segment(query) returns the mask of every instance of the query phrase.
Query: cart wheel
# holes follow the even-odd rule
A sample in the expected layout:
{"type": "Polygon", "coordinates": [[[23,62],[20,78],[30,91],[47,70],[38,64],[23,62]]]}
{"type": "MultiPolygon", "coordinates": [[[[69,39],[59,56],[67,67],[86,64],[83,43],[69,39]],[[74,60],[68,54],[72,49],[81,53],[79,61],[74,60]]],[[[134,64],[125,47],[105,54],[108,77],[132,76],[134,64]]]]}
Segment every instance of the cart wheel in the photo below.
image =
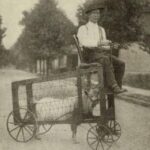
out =
{"type": "Polygon", "coordinates": [[[8,116],[7,121],[7,130],[9,134],[15,141],[20,142],[27,142],[33,138],[36,133],[37,125],[36,120],[34,114],[30,111],[24,108],[19,108],[21,109],[16,109],[16,110],[11,112],[8,116]]]}
{"type": "Polygon", "coordinates": [[[121,134],[121,127],[119,123],[117,121],[113,120],[109,120],[108,123],[108,127],[111,131],[112,132],[113,140],[116,141],[120,138],[121,134]]]}
{"type": "Polygon", "coordinates": [[[113,139],[112,134],[110,130],[106,127],[102,125],[96,125],[92,127],[88,130],[87,137],[87,141],[89,146],[94,150],[98,150],[102,149],[103,150],[107,150],[111,147],[113,142],[112,143],[113,139]]]}
{"type": "Polygon", "coordinates": [[[39,127],[38,131],[39,129],[38,135],[42,135],[47,133],[52,127],[54,125],[50,124],[40,124],[39,127]]]}

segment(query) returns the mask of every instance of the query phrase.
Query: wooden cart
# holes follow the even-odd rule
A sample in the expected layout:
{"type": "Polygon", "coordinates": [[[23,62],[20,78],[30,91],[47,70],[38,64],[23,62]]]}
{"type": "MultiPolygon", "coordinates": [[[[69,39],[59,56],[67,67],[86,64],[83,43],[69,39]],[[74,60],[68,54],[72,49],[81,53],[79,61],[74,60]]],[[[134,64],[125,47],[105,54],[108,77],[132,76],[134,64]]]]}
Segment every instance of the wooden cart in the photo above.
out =
{"type": "MultiPolygon", "coordinates": [[[[37,130],[39,130],[39,134],[44,134],[48,132],[55,124],[72,124],[74,118],[71,112],[61,115],[54,119],[46,118],[40,121],[37,114],[36,107],[38,101],[45,97],[55,98],[60,99],[61,104],[70,97],[71,98],[77,98],[78,117],[80,118],[80,124],[85,123],[91,125],[87,132],[87,142],[90,147],[94,150],[100,149],[105,150],[109,149],[115,141],[116,142],[120,137],[121,135],[121,128],[115,117],[115,110],[114,97],[113,93],[107,90],[104,86],[103,71],[103,67],[99,64],[95,63],[91,64],[86,64],[82,63],[77,67],[76,71],[72,71],[59,74],[50,75],[49,77],[43,77],[18,81],[12,83],[12,99],[13,109],[8,116],[7,121],[7,129],[9,134],[15,141],[20,142],[27,142],[33,138],[37,134],[37,130]],[[98,98],[99,108],[99,116],[93,116],[87,117],[83,111],[83,98],[85,91],[88,92],[92,86],[95,82],[98,86],[99,90],[98,98]]],[[[50,113],[55,111],[57,116],[60,109],[61,110],[66,109],[66,107],[61,107],[63,105],[59,105],[60,107],[55,107],[55,105],[51,111],[51,107],[44,108],[40,111],[46,111],[50,113]]],[[[52,100],[53,104],[50,102],[53,106],[54,104],[54,100],[52,100]]],[[[68,107],[72,106],[67,106],[68,107]]]]}

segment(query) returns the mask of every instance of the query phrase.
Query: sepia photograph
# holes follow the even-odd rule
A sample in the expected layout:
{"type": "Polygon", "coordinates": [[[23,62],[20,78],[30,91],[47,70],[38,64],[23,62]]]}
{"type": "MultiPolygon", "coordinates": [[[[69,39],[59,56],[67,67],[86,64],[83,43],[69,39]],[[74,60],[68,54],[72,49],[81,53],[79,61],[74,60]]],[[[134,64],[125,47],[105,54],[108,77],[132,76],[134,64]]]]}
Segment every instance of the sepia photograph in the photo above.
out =
{"type": "Polygon", "coordinates": [[[0,150],[101,150],[150,150],[150,46],[150,0],[0,0],[0,150]]]}

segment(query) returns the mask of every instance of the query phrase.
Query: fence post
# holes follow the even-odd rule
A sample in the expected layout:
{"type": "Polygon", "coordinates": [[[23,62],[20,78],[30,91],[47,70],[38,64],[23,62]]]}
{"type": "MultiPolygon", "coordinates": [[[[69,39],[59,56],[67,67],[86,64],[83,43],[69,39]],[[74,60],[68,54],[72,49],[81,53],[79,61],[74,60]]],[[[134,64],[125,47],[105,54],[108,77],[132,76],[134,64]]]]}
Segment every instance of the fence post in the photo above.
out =
{"type": "Polygon", "coordinates": [[[50,75],[49,74],[49,60],[50,59],[46,58],[46,76],[50,75]]]}
{"type": "Polygon", "coordinates": [[[42,66],[41,62],[41,58],[40,57],[39,62],[40,68],[39,66],[40,72],[40,76],[41,74],[41,69],[42,71],[41,67],[42,69],[41,64],[42,66]]]}

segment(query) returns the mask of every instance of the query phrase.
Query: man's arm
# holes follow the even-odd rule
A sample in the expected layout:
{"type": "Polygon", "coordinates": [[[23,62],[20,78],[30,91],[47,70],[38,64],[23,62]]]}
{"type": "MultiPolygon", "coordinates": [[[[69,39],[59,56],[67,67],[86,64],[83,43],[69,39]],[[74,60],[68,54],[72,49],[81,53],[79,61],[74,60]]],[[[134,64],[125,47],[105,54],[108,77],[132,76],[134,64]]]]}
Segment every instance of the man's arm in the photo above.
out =
{"type": "Polygon", "coordinates": [[[112,42],[111,41],[107,39],[105,29],[103,27],[99,27],[101,37],[101,41],[99,41],[98,46],[100,49],[106,50],[110,50],[111,46],[110,45],[112,42]]]}

